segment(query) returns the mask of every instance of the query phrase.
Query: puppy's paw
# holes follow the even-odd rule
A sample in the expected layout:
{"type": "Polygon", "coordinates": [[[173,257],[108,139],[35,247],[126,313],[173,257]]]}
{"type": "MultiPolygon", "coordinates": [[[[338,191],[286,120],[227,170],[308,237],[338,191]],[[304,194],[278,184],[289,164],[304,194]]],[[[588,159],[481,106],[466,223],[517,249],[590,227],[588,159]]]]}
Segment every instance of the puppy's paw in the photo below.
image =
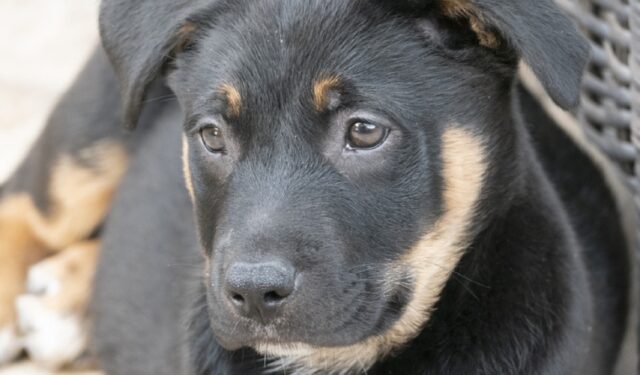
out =
{"type": "Polygon", "coordinates": [[[17,357],[21,352],[23,348],[23,341],[18,335],[15,328],[11,326],[7,326],[0,329],[0,366],[9,362],[17,357]]]}
{"type": "Polygon", "coordinates": [[[19,325],[24,337],[24,347],[31,358],[39,364],[49,368],[56,369],[70,365],[86,351],[88,339],[87,310],[98,248],[98,242],[83,242],[69,248],[55,256],[33,266],[29,271],[27,283],[27,294],[20,296],[16,302],[19,325]]]}

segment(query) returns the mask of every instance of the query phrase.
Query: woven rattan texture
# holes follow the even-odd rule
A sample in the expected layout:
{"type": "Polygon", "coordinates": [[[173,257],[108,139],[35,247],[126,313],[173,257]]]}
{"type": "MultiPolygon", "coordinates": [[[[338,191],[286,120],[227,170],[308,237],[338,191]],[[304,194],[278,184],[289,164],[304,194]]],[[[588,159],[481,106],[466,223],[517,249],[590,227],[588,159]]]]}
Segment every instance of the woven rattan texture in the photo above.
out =
{"type": "Polygon", "coordinates": [[[640,147],[640,50],[639,37],[632,38],[632,27],[635,32],[640,32],[636,26],[640,26],[640,0],[555,0],[575,18],[592,45],[592,57],[584,78],[581,102],[577,115],[589,139],[597,145],[611,160],[618,168],[628,186],[636,191],[640,188],[638,177],[640,173],[639,151],[640,147]]]}
{"type": "MultiPolygon", "coordinates": [[[[640,0],[631,0],[631,16],[630,23],[632,32],[631,41],[631,50],[632,50],[630,67],[632,76],[632,140],[637,152],[637,156],[635,168],[636,184],[636,204],[638,216],[640,219],[640,0]]],[[[640,228],[638,232],[640,244],[640,228]]]]}
{"type": "MultiPolygon", "coordinates": [[[[617,168],[621,178],[630,189],[635,198],[636,223],[640,223],[640,0],[556,0],[576,21],[591,43],[592,49],[592,56],[584,78],[580,107],[576,115],[588,138],[605,153],[617,168]]],[[[640,227],[636,228],[637,244],[636,255],[640,263],[640,227]]]]}

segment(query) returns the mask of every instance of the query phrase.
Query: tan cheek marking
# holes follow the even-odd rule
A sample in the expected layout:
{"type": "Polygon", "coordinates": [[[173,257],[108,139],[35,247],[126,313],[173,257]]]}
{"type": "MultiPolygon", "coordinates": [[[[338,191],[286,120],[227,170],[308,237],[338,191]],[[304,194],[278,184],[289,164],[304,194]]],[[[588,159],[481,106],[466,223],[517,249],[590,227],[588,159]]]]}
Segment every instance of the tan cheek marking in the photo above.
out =
{"type": "Polygon", "coordinates": [[[467,235],[481,191],[486,168],[485,155],[481,140],[462,129],[453,128],[445,132],[442,141],[443,147],[444,213],[432,230],[417,243],[396,266],[402,268],[412,270],[415,283],[413,296],[401,318],[388,330],[380,335],[371,337],[364,341],[347,347],[321,348],[300,344],[286,346],[262,345],[255,348],[260,352],[282,358],[277,364],[291,368],[314,369],[337,372],[355,370],[364,370],[370,367],[378,360],[417,335],[428,320],[444,286],[461,258],[470,240],[467,235]]]}
{"type": "Polygon", "coordinates": [[[314,106],[317,111],[324,111],[329,105],[330,98],[329,97],[331,90],[336,90],[339,86],[341,82],[340,78],[337,76],[329,76],[318,79],[314,82],[313,87],[313,100],[314,106]]]}
{"type": "Polygon", "coordinates": [[[482,143],[478,138],[463,130],[456,128],[452,128],[444,133],[442,142],[443,146],[443,177],[444,185],[443,198],[445,211],[432,230],[424,236],[405,257],[399,266],[412,268],[415,281],[414,295],[404,315],[391,329],[392,341],[398,343],[405,342],[416,334],[427,320],[446,282],[459,262],[470,239],[467,235],[482,188],[486,169],[485,158],[482,143]]]}
{"type": "Polygon", "coordinates": [[[444,14],[449,17],[463,17],[468,18],[471,28],[476,34],[481,45],[493,49],[498,48],[500,44],[499,40],[495,34],[488,30],[480,12],[467,0],[442,0],[441,5],[444,14]]]}
{"type": "Polygon", "coordinates": [[[189,161],[189,147],[188,142],[186,136],[182,135],[182,161],[183,173],[185,181],[185,185],[187,189],[192,202],[195,202],[195,195],[193,185],[192,178],[189,161]]]}
{"type": "Polygon", "coordinates": [[[230,84],[224,84],[220,86],[220,92],[224,95],[227,102],[227,115],[231,117],[237,117],[241,114],[242,99],[240,93],[237,88],[230,84]]]}

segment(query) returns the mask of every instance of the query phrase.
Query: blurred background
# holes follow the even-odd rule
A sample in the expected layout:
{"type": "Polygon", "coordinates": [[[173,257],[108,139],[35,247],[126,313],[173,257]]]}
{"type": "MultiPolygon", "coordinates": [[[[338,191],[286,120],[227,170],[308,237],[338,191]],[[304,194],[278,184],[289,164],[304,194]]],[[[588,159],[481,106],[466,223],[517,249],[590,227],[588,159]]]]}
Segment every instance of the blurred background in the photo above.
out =
{"type": "Polygon", "coordinates": [[[24,154],[43,126],[50,110],[55,104],[61,94],[72,81],[98,40],[97,18],[98,0],[1,0],[0,5],[0,48],[2,55],[0,62],[0,181],[4,180],[24,154]]]}
{"type": "MultiPolygon", "coordinates": [[[[2,54],[0,61],[0,181],[4,181],[22,158],[41,130],[49,113],[63,92],[68,87],[98,41],[97,16],[99,0],[0,0],[0,50],[2,54]]],[[[0,375],[48,375],[52,374],[27,363],[21,363],[7,368],[0,368],[0,375]]],[[[75,372],[78,375],[89,375],[75,372]]]]}

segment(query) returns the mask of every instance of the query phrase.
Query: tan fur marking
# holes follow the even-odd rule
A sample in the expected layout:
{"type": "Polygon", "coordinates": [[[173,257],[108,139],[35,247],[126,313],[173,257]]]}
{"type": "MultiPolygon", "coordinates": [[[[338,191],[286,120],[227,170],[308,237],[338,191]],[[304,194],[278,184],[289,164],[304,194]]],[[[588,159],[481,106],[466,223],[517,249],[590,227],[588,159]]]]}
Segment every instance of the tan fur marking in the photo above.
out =
{"type": "Polygon", "coordinates": [[[294,374],[316,373],[314,371],[342,374],[355,370],[366,370],[379,359],[410,340],[419,332],[428,320],[444,286],[458,263],[470,239],[467,234],[483,184],[484,175],[486,168],[483,146],[481,140],[462,129],[454,128],[447,131],[443,136],[443,159],[444,163],[443,176],[445,185],[443,195],[445,212],[431,231],[423,236],[398,264],[394,264],[389,272],[396,273],[398,268],[411,270],[414,278],[414,288],[413,297],[400,319],[388,330],[380,335],[371,337],[360,343],[345,347],[327,348],[318,348],[303,344],[295,344],[287,346],[261,345],[255,348],[265,354],[281,357],[279,365],[294,369],[294,374]]]}
{"type": "Polygon", "coordinates": [[[59,314],[68,313],[83,315],[88,305],[95,268],[100,246],[99,241],[85,241],[73,245],[61,251],[55,256],[47,259],[37,265],[40,269],[39,271],[45,272],[59,283],[56,293],[43,297],[43,306],[59,314]]]}
{"type": "Polygon", "coordinates": [[[238,117],[241,112],[242,100],[241,95],[238,89],[232,85],[226,83],[221,86],[219,90],[221,94],[225,96],[227,103],[227,115],[233,117],[238,117]]]}
{"type": "Polygon", "coordinates": [[[127,167],[127,154],[121,145],[110,142],[103,142],[89,149],[91,159],[95,162],[95,166],[85,167],[69,156],[63,156],[55,168],[51,179],[49,188],[51,207],[50,214],[46,217],[33,206],[25,212],[37,237],[53,250],[60,250],[89,236],[92,232],[103,219],[109,208],[114,193],[127,167]]]}
{"type": "Polygon", "coordinates": [[[92,286],[100,244],[96,241],[83,241],[67,248],[31,267],[27,279],[27,292],[16,299],[16,307],[24,346],[32,360],[42,366],[52,369],[59,369],[75,362],[88,348],[89,318],[88,309],[92,286]]]}
{"type": "Polygon", "coordinates": [[[313,85],[313,100],[314,106],[317,111],[322,111],[326,110],[330,103],[329,102],[330,100],[329,95],[331,90],[336,90],[339,86],[342,80],[337,76],[332,75],[323,77],[315,81],[313,85]]]}
{"type": "Polygon", "coordinates": [[[473,16],[476,12],[476,10],[472,4],[470,4],[468,0],[441,0],[441,8],[445,15],[449,17],[468,17],[473,16]]]}
{"type": "Polygon", "coordinates": [[[475,32],[481,45],[493,49],[498,48],[500,44],[499,40],[495,34],[489,31],[484,21],[480,11],[472,4],[467,0],[441,0],[441,7],[445,15],[449,17],[463,17],[468,19],[472,30],[475,32]]]}
{"type": "Polygon", "coordinates": [[[13,301],[17,295],[23,291],[27,268],[41,259],[49,252],[59,251],[90,236],[103,219],[109,208],[113,194],[126,169],[127,155],[122,146],[113,142],[104,141],[99,143],[83,152],[83,156],[94,164],[90,167],[84,166],[69,156],[63,156],[53,168],[48,190],[50,207],[48,215],[41,212],[27,193],[21,193],[7,197],[0,204],[0,327],[14,321],[13,301]]]}
{"type": "Polygon", "coordinates": [[[16,214],[23,211],[27,200],[25,196],[8,198],[0,204],[0,330],[8,324],[15,321],[15,311],[13,302],[16,296],[24,290],[24,282],[29,265],[35,263],[47,255],[42,245],[33,235],[28,222],[25,217],[16,214]]]}
{"type": "Polygon", "coordinates": [[[195,202],[195,195],[193,185],[192,178],[189,161],[189,149],[188,142],[186,136],[182,135],[182,161],[183,173],[185,181],[185,185],[187,189],[192,202],[195,202]]]}
{"type": "Polygon", "coordinates": [[[193,34],[196,30],[196,25],[192,22],[187,21],[179,28],[177,34],[178,42],[175,49],[175,52],[183,52],[185,49],[191,42],[193,34]]]}

